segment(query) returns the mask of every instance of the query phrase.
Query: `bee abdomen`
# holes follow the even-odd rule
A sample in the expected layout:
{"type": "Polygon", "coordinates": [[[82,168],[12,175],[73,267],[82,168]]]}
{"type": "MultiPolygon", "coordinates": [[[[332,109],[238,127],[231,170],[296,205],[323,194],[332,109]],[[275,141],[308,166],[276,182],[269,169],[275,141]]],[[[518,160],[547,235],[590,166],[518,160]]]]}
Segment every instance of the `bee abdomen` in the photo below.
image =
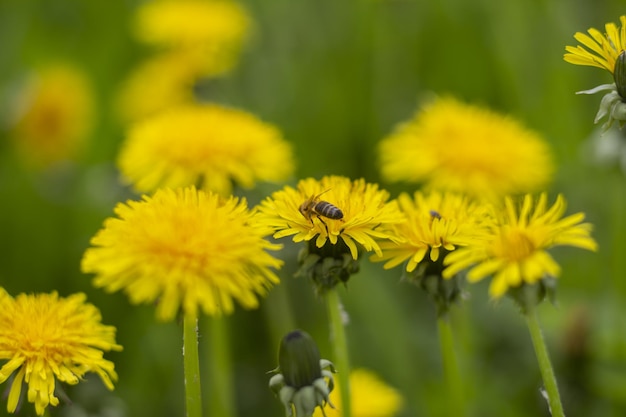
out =
{"type": "Polygon", "coordinates": [[[318,214],[331,219],[343,219],[343,212],[338,208],[330,203],[322,201],[316,204],[314,209],[318,214]]]}

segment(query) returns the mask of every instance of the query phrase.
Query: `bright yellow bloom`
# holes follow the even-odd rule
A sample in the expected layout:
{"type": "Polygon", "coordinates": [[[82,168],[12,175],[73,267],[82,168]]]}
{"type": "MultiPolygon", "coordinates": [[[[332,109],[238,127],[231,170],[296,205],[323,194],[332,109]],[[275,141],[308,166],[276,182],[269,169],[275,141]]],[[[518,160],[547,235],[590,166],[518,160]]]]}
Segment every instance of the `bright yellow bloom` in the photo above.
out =
{"type": "Polygon", "coordinates": [[[98,374],[108,389],[113,390],[113,383],[117,378],[113,362],[103,359],[103,351],[122,350],[122,346],[115,343],[115,327],[102,325],[100,311],[94,306],[85,302],[86,297],[83,293],[74,294],[66,298],[59,298],[57,293],[28,295],[21,294],[14,298],[0,287],[0,360],[6,361],[0,369],[0,384],[13,375],[13,379],[9,392],[7,409],[11,414],[15,411],[21,396],[23,382],[28,385],[27,400],[34,403],[37,415],[43,415],[48,405],[57,406],[60,400],[54,395],[56,380],[73,385],[78,383],[88,371],[98,374]]]}
{"type": "Polygon", "coordinates": [[[503,210],[495,215],[497,220],[492,226],[487,239],[477,240],[474,244],[456,250],[446,256],[444,263],[449,266],[443,272],[445,278],[450,278],[466,268],[470,268],[467,274],[468,281],[475,282],[489,276],[493,276],[490,288],[491,297],[500,297],[506,293],[509,288],[518,287],[525,283],[532,284],[547,276],[557,278],[560,274],[560,267],[547,251],[554,246],[567,245],[595,251],[598,244],[590,237],[591,225],[587,223],[581,223],[584,219],[584,213],[578,213],[562,218],[566,207],[565,199],[559,195],[553,206],[547,207],[547,197],[544,192],[535,202],[530,194],[525,196],[521,205],[517,208],[512,198],[506,197],[503,210]]]}
{"type": "MultiPolygon", "coordinates": [[[[372,372],[362,368],[352,370],[350,374],[350,379],[352,414],[353,417],[392,417],[402,408],[404,400],[400,394],[393,388],[388,385],[372,372]]],[[[341,400],[340,387],[335,385],[335,389],[330,393],[330,402],[336,407],[334,408],[327,404],[324,408],[324,412],[321,408],[316,408],[313,417],[341,417],[341,400]]]]}
{"type": "Polygon", "coordinates": [[[484,108],[465,104],[453,98],[439,98],[418,112],[412,120],[401,125],[380,143],[381,168],[383,176],[390,181],[424,182],[428,188],[451,190],[478,197],[490,197],[534,191],[541,188],[550,181],[553,169],[549,147],[540,135],[526,128],[512,118],[501,115],[484,108]]]}
{"type": "Polygon", "coordinates": [[[403,240],[399,242],[386,241],[381,243],[382,256],[372,256],[373,261],[386,261],[384,269],[392,268],[408,260],[406,270],[411,273],[427,255],[432,262],[437,262],[440,256],[461,246],[465,246],[484,235],[486,222],[490,219],[490,206],[471,201],[466,197],[452,193],[432,192],[427,194],[417,191],[413,198],[404,192],[397,198],[401,211],[407,216],[407,221],[394,226],[395,234],[403,240]]]}
{"type": "Polygon", "coordinates": [[[138,10],[136,15],[135,30],[137,38],[143,42],[157,46],[172,47],[176,49],[193,50],[202,55],[208,66],[213,69],[212,73],[218,73],[230,69],[236,62],[240,51],[250,29],[251,20],[243,7],[235,1],[211,0],[158,0],[144,3],[138,10]],[[214,68],[221,68],[215,72],[214,68]]]}
{"type": "Polygon", "coordinates": [[[605,26],[605,35],[594,28],[588,29],[589,35],[579,32],[574,35],[575,39],[588,49],[586,49],[579,45],[575,47],[569,45],[565,48],[568,53],[564,54],[564,60],[572,64],[598,67],[607,70],[613,74],[617,58],[626,48],[626,15],[620,16],[621,28],[619,28],[613,23],[607,23],[605,26]]]}
{"type": "Polygon", "coordinates": [[[270,231],[249,223],[251,216],[245,201],[232,197],[224,200],[216,194],[197,191],[194,186],[182,189],[159,189],[152,197],[144,195],[143,200],[117,204],[115,211],[118,217],[106,219],[103,227],[91,240],[92,247],[85,252],[82,262],[83,272],[96,274],[94,285],[112,291],[125,290],[133,304],[158,302],[157,315],[160,320],[172,320],[181,307],[186,315],[195,317],[200,307],[208,316],[233,313],[235,300],[245,308],[258,308],[258,295],[265,295],[269,287],[280,281],[271,268],[279,268],[282,263],[265,251],[281,248],[263,239],[270,231]]]}
{"type": "Polygon", "coordinates": [[[233,181],[246,189],[254,186],[256,181],[281,181],[291,175],[294,169],[291,147],[282,137],[278,129],[243,111],[208,104],[181,107],[160,113],[131,127],[118,159],[121,174],[140,192],[148,192],[164,187],[179,187],[198,184],[204,189],[227,195],[231,193],[233,181]]]}
{"type": "Polygon", "coordinates": [[[300,242],[315,239],[316,247],[321,248],[329,241],[334,246],[341,238],[349,249],[354,260],[358,258],[357,242],[367,251],[374,251],[378,254],[382,254],[377,240],[393,239],[389,225],[405,221],[395,201],[388,202],[389,193],[378,188],[378,185],[367,183],[362,179],[352,181],[348,178],[339,176],[327,176],[318,181],[312,178],[301,180],[295,189],[289,186],[274,193],[260,204],[256,221],[273,229],[275,239],[293,235],[293,242],[300,242]],[[309,219],[300,212],[300,206],[310,197],[318,197],[318,201],[325,201],[341,211],[342,215],[338,220],[312,212],[309,219]]]}
{"type": "Polygon", "coordinates": [[[196,55],[177,51],[159,55],[144,62],[133,71],[122,86],[117,99],[117,110],[123,120],[127,122],[136,121],[155,114],[166,109],[192,103],[194,99],[193,87],[201,72],[201,65],[198,61],[196,55]]]}
{"type": "Polygon", "coordinates": [[[75,157],[81,150],[93,128],[94,102],[92,89],[85,74],[75,68],[65,65],[57,65],[40,70],[28,78],[16,96],[13,106],[16,110],[12,134],[19,150],[27,162],[43,166],[75,157]]]}

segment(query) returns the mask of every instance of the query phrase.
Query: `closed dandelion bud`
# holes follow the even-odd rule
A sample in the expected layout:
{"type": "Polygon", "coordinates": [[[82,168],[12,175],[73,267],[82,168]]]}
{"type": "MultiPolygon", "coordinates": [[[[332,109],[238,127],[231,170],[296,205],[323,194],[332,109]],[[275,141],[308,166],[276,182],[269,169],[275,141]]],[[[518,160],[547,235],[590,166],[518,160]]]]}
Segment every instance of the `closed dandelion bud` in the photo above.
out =
{"type": "Polygon", "coordinates": [[[276,374],[270,379],[269,385],[284,406],[287,417],[293,416],[295,411],[295,417],[310,417],[318,406],[323,408],[327,403],[334,408],[329,399],[329,395],[334,386],[332,372],[335,372],[334,366],[329,360],[321,359],[316,343],[306,332],[296,330],[289,333],[282,339],[279,350],[279,367],[275,370],[276,374]]]}
{"type": "Polygon", "coordinates": [[[279,367],[285,379],[285,383],[293,387],[298,388],[308,385],[321,376],[320,361],[320,355],[317,347],[314,341],[307,333],[296,330],[286,335],[281,342],[279,352],[279,367]]]}
{"type": "Polygon", "coordinates": [[[613,74],[616,87],[618,93],[622,99],[626,99],[626,51],[622,51],[619,55],[616,60],[613,74]]]}

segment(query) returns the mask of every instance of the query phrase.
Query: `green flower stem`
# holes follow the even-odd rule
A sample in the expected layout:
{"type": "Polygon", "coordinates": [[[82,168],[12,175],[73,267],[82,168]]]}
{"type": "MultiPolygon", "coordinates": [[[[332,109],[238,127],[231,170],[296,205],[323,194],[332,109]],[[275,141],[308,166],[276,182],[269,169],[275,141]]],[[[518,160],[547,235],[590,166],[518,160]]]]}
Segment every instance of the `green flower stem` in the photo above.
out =
{"type": "Polygon", "coordinates": [[[552,366],[541,330],[534,307],[531,306],[527,308],[525,316],[539,365],[545,389],[547,394],[552,417],[565,417],[558,389],[556,380],[552,366]]]}
{"type": "Polygon", "coordinates": [[[262,306],[262,311],[264,312],[269,329],[272,341],[275,341],[274,351],[278,350],[280,342],[284,335],[296,328],[293,311],[290,304],[288,290],[286,284],[282,283],[271,290],[262,306]]]}
{"type": "Polygon", "coordinates": [[[232,372],[232,361],[230,347],[230,341],[228,317],[214,317],[209,322],[208,336],[209,350],[207,359],[209,370],[210,380],[208,394],[208,409],[205,414],[212,417],[231,417],[236,414],[235,407],[232,372]]]}
{"type": "Polygon", "coordinates": [[[444,314],[439,316],[437,320],[440,346],[445,377],[448,388],[448,395],[449,415],[459,417],[465,415],[465,404],[461,378],[457,360],[454,348],[453,335],[448,314],[444,314]]]}
{"type": "Polygon", "coordinates": [[[201,388],[199,363],[198,348],[198,338],[197,317],[188,317],[186,314],[184,318],[183,335],[183,350],[184,372],[185,387],[186,409],[186,417],[202,417],[201,388]]]}
{"type": "Polygon", "coordinates": [[[349,379],[350,371],[349,359],[347,341],[342,316],[342,309],[339,295],[336,288],[328,290],[325,294],[331,331],[331,335],[334,347],[334,363],[338,372],[337,377],[339,383],[341,396],[341,411],[342,417],[351,417],[351,404],[349,379]]]}

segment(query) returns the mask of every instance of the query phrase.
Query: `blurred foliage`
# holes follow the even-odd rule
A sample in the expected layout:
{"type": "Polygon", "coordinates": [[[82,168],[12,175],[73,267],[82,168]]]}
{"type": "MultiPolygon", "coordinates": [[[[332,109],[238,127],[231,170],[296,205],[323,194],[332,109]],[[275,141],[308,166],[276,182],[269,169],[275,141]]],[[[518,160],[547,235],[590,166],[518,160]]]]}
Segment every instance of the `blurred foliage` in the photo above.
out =
{"type": "MultiPolygon", "coordinates": [[[[593,224],[601,250],[596,254],[565,250],[556,254],[564,269],[559,285],[558,306],[542,305],[540,312],[568,417],[626,415],[626,244],[626,178],[617,168],[589,164],[581,145],[597,131],[593,121],[600,97],[574,96],[574,92],[612,81],[604,71],[566,64],[562,59],[565,45],[574,45],[573,33],[617,21],[624,12],[622,0],[552,0],[466,1],[370,0],[263,1],[245,0],[256,27],[238,67],[228,76],[200,83],[197,93],[205,99],[241,108],[279,126],[294,146],[298,160],[297,178],[338,174],[378,181],[376,144],[394,125],[410,117],[424,98],[443,92],[511,114],[546,136],[560,165],[551,193],[563,192],[573,211],[585,211],[593,224]]],[[[153,308],[131,306],[125,296],[96,290],[79,270],[82,252],[117,202],[138,197],[120,186],[114,161],[126,128],[116,117],[113,105],[119,87],[129,71],[150,53],[131,39],[130,22],[136,1],[0,0],[0,229],[0,284],[11,293],[59,291],[61,295],[85,291],[89,301],[101,309],[104,323],[117,326],[122,353],[107,353],[121,375],[115,391],[108,393],[93,374],[85,384],[65,388],[74,405],[51,410],[53,416],[171,416],[184,414],[180,325],[155,323],[153,308]],[[34,67],[57,60],[70,62],[88,72],[97,94],[97,124],[88,150],[79,161],[61,163],[36,172],[20,162],[6,130],[12,95],[21,79],[34,67]]],[[[422,292],[399,280],[399,269],[387,271],[364,260],[361,270],[341,292],[351,321],[347,329],[353,364],[374,370],[406,397],[407,406],[400,416],[443,416],[446,412],[446,396],[436,335],[434,308],[422,292]]],[[[495,304],[487,299],[485,282],[471,287],[471,295],[451,316],[472,416],[549,416],[546,405],[538,392],[541,380],[526,327],[508,299],[495,304]]],[[[271,292],[258,311],[239,311],[227,319],[231,326],[233,370],[239,416],[278,416],[284,411],[268,389],[266,372],[277,365],[277,343],[292,324],[309,332],[317,340],[323,357],[331,356],[325,309],[308,282],[292,278],[297,246],[286,244],[282,285],[271,292]],[[277,311],[281,291],[289,296],[291,315],[277,311]]],[[[246,194],[252,205],[276,188],[265,184],[246,194]]],[[[411,185],[383,184],[395,195],[411,185]]],[[[204,388],[208,390],[210,370],[204,369],[204,388]]],[[[28,405],[20,415],[33,415],[28,405]]],[[[209,354],[201,338],[200,349],[209,354]]]]}

